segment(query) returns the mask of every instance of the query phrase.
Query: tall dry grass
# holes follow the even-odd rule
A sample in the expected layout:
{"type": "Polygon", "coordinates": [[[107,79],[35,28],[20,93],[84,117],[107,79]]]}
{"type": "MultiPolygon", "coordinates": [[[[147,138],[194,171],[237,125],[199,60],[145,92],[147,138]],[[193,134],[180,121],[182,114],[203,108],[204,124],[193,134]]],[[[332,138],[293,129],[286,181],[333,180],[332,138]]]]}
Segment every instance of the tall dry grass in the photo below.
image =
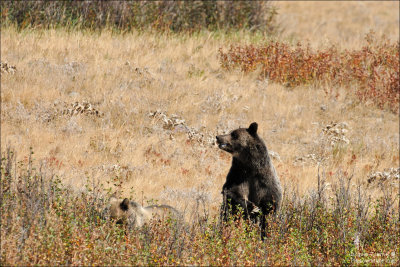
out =
{"type": "Polygon", "coordinates": [[[134,188],[136,197],[141,197],[142,190],[148,198],[159,198],[169,190],[188,191],[201,188],[210,195],[210,204],[217,209],[220,198],[220,190],[230,163],[229,157],[206,142],[217,134],[257,121],[260,125],[261,134],[270,150],[277,152],[282,160],[275,162],[283,182],[298,183],[304,193],[315,181],[317,165],[313,162],[298,165],[295,159],[312,154],[323,156],[327,172],[335,172],[340,169],[354,168],[357,178],[365,181],[370,173],[398,166],[398,116],[358,103],[344,92],[338,99],[325,96],[324,90],[306,87],[289,90],[279,85],[257,80],[258,75],[244,75],[238,72],[228,72],[220,69],[217,53],[219,47],[227,47],[231,41],[223,38],[214,38],[212,33],[195,37],[137,34],[126,35],[69,33],[60,31],[41,31],[18,33],[11,28],[2,31],[2,58],[15,63],[18,72],[14,75],[2,75],[2,144],[16,144],[23,155],[32,147],[38,157],[59,163],[56,167],[65,180],[79,188],[83,177],[91,175],[104,179],[117,175],[127,176],[123,189],[134,188]],[[185,120],[185,125],[204,135],[202,144],[190,141],[185,127],[165,127],[161,118],[148,116],[157,109],[169,116],[176,114],[185,120]],[[323,134],[324,127],[332,122],[347,122],[349,144],[327,145],[328,136],[323,134]],[[85,114],[72,116],[60,114],[76,101],[81,103],[86,100],[105,115],[100,117],[85,114]],[[353,165],[347,165],[353,154],[357,159],[353,165]]]}
{"type": "Polygon", "coordinates": [[[107,28],[124,34],[132,30],[149,31],[165,31],[193,33],[203,29],[228,31],[240,29],[245,29],[253,31],[261,31],[265,33],[271,33],[275,31],[275,25],[274,20],[276,13],[268,1],[136,1],[116,1],[99,3],[87,1],[62,1],[58,2],[40,1],[2,1],[1,6],[1,26],[14,25],[21,29],[30,27],[44,29],[56,27],[79,30],[101,30],[107,28]]]}
{"type": "MultiPolygon", "coordinates": [[[[210,215],[217,215],[222,198],[220,192],[230,165],[230,157],[211,144],[214,136],[240,126],[244,127],[256,120],[259,124],[259,130],[269,149],[278,154],[273,160],[285,188],[294,188],[295,197],[308,197],[317,186],[318,165],[327,182],[326,197],[345,196],[345,191],[331,186],[350,177],[352,190],[358,185],[375,199],[386,194],[384,189],[392,189],[391,200],[398,200],[398,179],[399,147],[398,116],[387,110],[381,110],[368,103],[360,103],[342,87],[339,98],[324,94],[330,88],[323,85],[301,86],[291,89],[259,79],[259,72],[244,74],[237,70],[227,71],[222,69],[218,60],[218,48],[227,48],[232,44],[259,44],[266,41],[261,36],[244,31],[228,34],[216,32],[202,32],[191,36],[170,34],[132,33],[121,35],[106,31],[100,33],[58,30],[19,30],[9,26],[1,31],[1,60],[16,66],[15,74],[1,72],[1,142],[3,156],[8,143],[16,149],[16,161],[28,165],[31,147],[36,161],[46,164],[74,194],[85,193],[88,179],[122,196],[132,198],[143,203],[156,201],[172,205],[189,213],[201,204],[210,215]]],[[[392,38],[398,29],[391,27],[398,18],[394,8],[398,3],[384,3],[382,9],[373,4],[363,3],[368,11],[358,13],[357,18],[340,14],[344,4],[337,5],[331,4],[315,9],[325,13],[325,17],[314,11],[309,14],[309,29],[318,19],[321,23],[332,18],[332,12],[340,16],[342,23],[358,29],[362,37],[371,17],[379,16],[383,22],[383,30],[392,38]]],[[[340,42],[341,48],[356,49],[361,40],[345,27],[340,35],[336,35],[336,24],[328,23],[324,31],[332,42],[340,42]]],[[[312,45],[321,46],[326,38],[317,31],[308,33],[302,21],[297,27],[288,27],[296,39],[309,38],[312,45]]],[[[300,17],[306,12],[308,3],[298,9],[300,17]]],[[[302,243],[297,243],[293,255],[302,248],[302,243]]],[[[300,6],[296,1],[287,10],[300,6]]],[[[286,261],[277,259],[276,263],[290,263],[286,261]]],[[[279,14],[285,14],[283,6],[279,14]]],[[[380,30],[375,29],[379,37],[380,30]]]]}
{"type": "Polygon", "coordinates": [[[103,185],[87,180],[85,184],[85,191],[77,192],[72,188],[64,186],[60,178],[49,172],[49,166],[44,162],[38,163],[32,150],[28,156],[27,161],[17,161],[14,149],[9,148],[2,155],[0,204],[2,245],[0,264],[5,265],[207,265],[313,265],[343,264],[360,265],[370,264],[387,265],[398,265],[397,249],[400,241],[397,235],[399,224],[395,209],[391,188],[381,188],[386,195],[376,201],[371,201],[371,196],[359,185],[355,188],[351,185],[353,177],[342,173],[337,175],[338,180],[332,184],[333,196],[329,197],[324,173],[318,178],[318,186],[313,189],[308,196],[301,197],[294,188],[285,188],[281,212],[276,216],[266,218],[269,224],[267,237],[263,242],[259,238],[260,233],[255,225],[246,221],[228,218],[228,222],[222,225],[216,216],[211,215],[203,199],[199,199],[189,224],[179,224],[172,220],[158,221],[154,220],[140,228],[131,229],[110,222],[106,210],[109,194],[105,193],[103,185]]]}

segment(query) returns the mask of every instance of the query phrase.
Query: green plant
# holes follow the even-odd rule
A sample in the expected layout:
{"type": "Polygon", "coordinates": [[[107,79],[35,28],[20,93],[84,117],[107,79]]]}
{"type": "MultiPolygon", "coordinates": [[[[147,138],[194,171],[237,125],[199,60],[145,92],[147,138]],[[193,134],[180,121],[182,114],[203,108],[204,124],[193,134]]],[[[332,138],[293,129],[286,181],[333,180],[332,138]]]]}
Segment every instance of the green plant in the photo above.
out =
{"type": "Polygon", "coordinates": [[[97,3],[88,1],[70,1],[1,1],[1,8],[2,25],[15,24],[21,29],[32,27],[37,28],[66,27],[70,29],[96,29],[111,28],[120,32],[126,32],[132,29],[144,30],[148,29],[160,31],[185,32],[193,33],[203,29],[210,30],[216,30],[249,29],[253,31],[260,31],[270,33],[276,30],[274,20],[277,12],[268,2],[258,1],[167,1],[117,1],[97,3]]]}

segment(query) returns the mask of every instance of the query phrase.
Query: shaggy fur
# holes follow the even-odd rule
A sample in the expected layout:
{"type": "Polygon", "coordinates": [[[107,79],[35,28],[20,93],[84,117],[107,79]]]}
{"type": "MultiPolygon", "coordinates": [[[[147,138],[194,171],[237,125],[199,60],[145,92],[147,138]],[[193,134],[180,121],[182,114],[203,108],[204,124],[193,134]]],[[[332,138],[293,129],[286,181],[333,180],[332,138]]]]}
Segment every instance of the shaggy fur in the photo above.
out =
{"type": "Polygon", "coordinates": [[[153,205],[145,207],[142,206],[138,203],[130,200],[126,198],[122,200],[112,197],[110,200],[110,218],[116,221],[117,224],[126,224],[130,227],[141,227],[152,219],[154,218],[158,219],[163,220],[167,218],[171,218],[178,221],[182,220],[182,215],[174,208],[170,206],[166,205],[153,205]]]}
{"type": "Polygon", "coordinates": [[[247,128],[239,128],[226,135],[221,135],[216,137],[220,149],[232,154],[233,158],[231,167],[222,190],[223,198],[223,202],[221,216],[226,221],[229,214],[237,214],[239,208],[243,210],[245,218],[249,218],[260,223],[263,238],[265,235],[266,221],[265,216],[272,212],[279,211],[282,197],[282,190],[279,179],[268,153],[267,147],[257,133],[258,125],[254,122],[247,128]]]}

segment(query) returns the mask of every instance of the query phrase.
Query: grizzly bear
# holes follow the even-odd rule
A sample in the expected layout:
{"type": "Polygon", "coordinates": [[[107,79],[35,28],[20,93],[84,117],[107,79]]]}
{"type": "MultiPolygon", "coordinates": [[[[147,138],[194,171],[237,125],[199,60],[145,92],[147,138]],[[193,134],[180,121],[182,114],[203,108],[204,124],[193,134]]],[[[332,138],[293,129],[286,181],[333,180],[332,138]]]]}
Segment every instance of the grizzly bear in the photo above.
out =
{"type": "Polygon", "coordinates": [[[232,165],[222,189],[223,199],[221,214],[222,219],[226,221],[230,215],[237,215],[240,209],[243,213],[244,218],[250,218],[251,220],[260,224],[262,238],[265,238],[266,220],[265,216],[280,209],[282,194],[282,190],[279,179],[268,153],[267,147],[257,133],[258,123],[254,122],[247,128],[239,128],[230,132],[229,134],[216,136],[217,143],[220,149],[232,154],[232,165]]]}
{"type": "Polygon", "coordinates": [[[182,221],[182,215],[174,208],[170,206],[166,205],[153,205],[145,207],[142,206],[138,203],[130,200],[126,198],[122,200],[111,196],[109,209],[110,213],[110,219],[114,220],[118,224],[127,224],[129,228],[136,227],[142,227],[146,223],[155,218],[162,220],[169,218],[173,219],[177,221],[182,221]]]}

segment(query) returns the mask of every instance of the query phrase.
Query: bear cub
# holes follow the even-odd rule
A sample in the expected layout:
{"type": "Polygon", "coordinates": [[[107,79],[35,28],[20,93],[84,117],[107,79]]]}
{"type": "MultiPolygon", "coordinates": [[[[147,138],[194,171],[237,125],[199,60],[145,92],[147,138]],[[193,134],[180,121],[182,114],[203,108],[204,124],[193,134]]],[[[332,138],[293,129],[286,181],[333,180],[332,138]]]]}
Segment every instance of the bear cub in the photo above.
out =
{"type": "Polygon", "coordinates": [[[179,211],[172,207],[167,205],[153,205],[145,207],[141,206],[139,203],[130,200],[126,198],[122,200],[111,196],[110,203],[110,218],[118,224],[127,224],[129,228],[136,227],[142,227],[146,223],[155,218],[162,220],[169,218],[176,220],[176,222],[181,222],[183,218],[179,211]]]}
{"type": "Polygon", "coordinates": [[[250,218],[252,221],[260,223],[262,237],[265,237],[266,220],[265,216],[271,213],[279,210],[282,198],[282,190],[279,179],[268,153],[267,147],[257,133],[258,124],[254,122],[247,128],[241,128],[233,130],[229,134],[216,136],[217,143],[220,149],[232,154],[232,164],[222,189],[223,199],[221,214],[222,219],[226,221],[229,215],[234,215],[238,213],[238,209],[242,209],[244,218],[250,218]]]}

